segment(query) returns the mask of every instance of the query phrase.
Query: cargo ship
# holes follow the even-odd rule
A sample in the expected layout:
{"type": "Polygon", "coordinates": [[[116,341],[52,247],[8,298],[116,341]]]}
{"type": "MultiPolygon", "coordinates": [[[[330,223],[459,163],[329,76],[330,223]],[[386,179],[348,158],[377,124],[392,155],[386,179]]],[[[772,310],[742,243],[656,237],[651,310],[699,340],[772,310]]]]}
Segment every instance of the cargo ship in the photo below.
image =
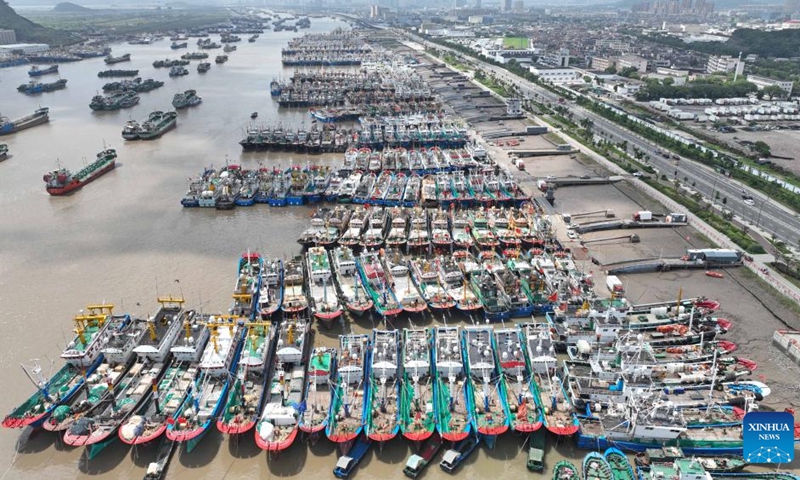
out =
{"type": "Polygon", "coordinates": [[[41,107],[32,114],[13,121],[4,116],[0,116],[0,135],[12,134],[12,133],[45,123],[49,121],[49,107],[41,107]]]}
{"type": "Polygon", "coordinates": [[[28,72],[28,76],[40,76],[52,73],[58,73],[59,65],[52,65],[48,68],[42,69],[34,65],[28,72]]]}
{"type": "Polygon", "coordinates": [[[130,61],[130,54],[125,54],[123,55],[118,57],[114,57],[110,55],[109,55],[103,60],[107,64],[113,64],[128,61],[130,61]]]}
{"type": "Polygon", "coordinates": [[[43,179],[46,183],[46,190],[51,195],[63,195],[81,187],[111,170],[115,168],[115,160],[117,156],[115,149],[107,149],[98,153],[95,161],[80,170],[74,174],[67,169],[63,167],[45,174],[43,179]]]}
{"type": "Polygon", "coordinates": [[[61,79],[54,82],[46,83],[31,81],[29,83],[18,86],[17,90],[22,93],[29,94],[35,94],[54,91],[65,88],[67,83],[67,79],[61,79]]]}

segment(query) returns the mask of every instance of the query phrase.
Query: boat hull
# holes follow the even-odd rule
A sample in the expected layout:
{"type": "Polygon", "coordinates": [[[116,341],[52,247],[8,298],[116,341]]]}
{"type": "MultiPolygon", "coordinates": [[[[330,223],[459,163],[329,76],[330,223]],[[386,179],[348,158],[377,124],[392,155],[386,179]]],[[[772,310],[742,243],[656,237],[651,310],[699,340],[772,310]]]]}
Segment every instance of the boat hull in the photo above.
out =
{"type": "Polygon", "coordinates": [[[74,180],[63,187],[55,188],[57,187],[47,187],[46,189],[49,194],[55,196],[65,195],[73,191],[82,187],[115,168],[115,161],[113,161],[108,165],[99,170],[98,170],[85,180],[83,181],[74,180]]]}

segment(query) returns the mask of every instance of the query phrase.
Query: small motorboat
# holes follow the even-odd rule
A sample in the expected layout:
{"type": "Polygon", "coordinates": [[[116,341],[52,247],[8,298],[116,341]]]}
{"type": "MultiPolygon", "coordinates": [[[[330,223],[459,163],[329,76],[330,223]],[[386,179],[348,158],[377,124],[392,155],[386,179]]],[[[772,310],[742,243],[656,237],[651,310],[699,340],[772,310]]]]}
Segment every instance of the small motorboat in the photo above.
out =
{"type": "Polygon", "coordinates": [[[252,118],[250,119],[254,119],[257,118],[258,114],[258,112],[252,112],[250,116],[252,118]]]}
{"type": "Polygon", "coordinates": [[[717,278],[722,278],[724,277],[723,273],[714,271],[705,271],[705,275],[710,277],[717,278]]]}

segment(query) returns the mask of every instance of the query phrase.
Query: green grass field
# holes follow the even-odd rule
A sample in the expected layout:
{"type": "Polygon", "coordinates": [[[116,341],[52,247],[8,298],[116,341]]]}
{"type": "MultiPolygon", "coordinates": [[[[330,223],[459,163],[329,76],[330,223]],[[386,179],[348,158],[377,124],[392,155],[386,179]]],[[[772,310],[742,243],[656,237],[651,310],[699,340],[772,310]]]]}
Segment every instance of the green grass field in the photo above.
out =
{"type": "Polygon", "coordinates": [[[520,37],[505,37],[503,40],[503,47],[510,49],[527,49],[529,46],[529,42],[528,38],[520,37]]]}

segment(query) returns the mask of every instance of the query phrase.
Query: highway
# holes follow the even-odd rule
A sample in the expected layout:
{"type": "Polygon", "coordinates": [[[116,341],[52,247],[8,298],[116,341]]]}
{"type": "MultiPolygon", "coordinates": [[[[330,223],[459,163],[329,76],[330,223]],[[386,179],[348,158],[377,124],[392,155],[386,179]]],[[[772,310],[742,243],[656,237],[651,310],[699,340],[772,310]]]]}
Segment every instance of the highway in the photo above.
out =
{"type": "MultiPolygon", "coordinates": [[[[720,205],[723,197],[728,198],[725,207],[749,224],[788,244],[796,247],[800,242],[800,217],[786,207],[768,198],[765,194],[750,188],[704,165],[682,157],[678,161],[656,154],[657,145],[626,129],[570,102],[562,104],[572,112],[577,123],[584,118],[592,119],[594,131],[617,143],[627,140],[629,152],[636,147],[650,157],[649,164],[671,180],[676,178],[683,184],[690,186],[694,182],[695,186],[690,188],[703,194],[706,198],[713,199],[715,192],[719,192],[719,200],[715,201],[720,205]],[[747,205],[742,198],[744,193],[753,198],[754,205],[747,205]],[[683,181],[684,177],[688,177],[688,181],[683,181]]],[[[468,60],[483,70],[492,73],[499,79],[516,85],[523,95],[537,101],[555,103],[561,98],[556,94],[524,79],[503,68],[483,62],[470,56],[468,60]]],[[[464,56],[459,52],[438,44],[434,44],[407,32],[400,32],[414,41],[423,45],[449,51],[460,56],[464,56]]]]}

